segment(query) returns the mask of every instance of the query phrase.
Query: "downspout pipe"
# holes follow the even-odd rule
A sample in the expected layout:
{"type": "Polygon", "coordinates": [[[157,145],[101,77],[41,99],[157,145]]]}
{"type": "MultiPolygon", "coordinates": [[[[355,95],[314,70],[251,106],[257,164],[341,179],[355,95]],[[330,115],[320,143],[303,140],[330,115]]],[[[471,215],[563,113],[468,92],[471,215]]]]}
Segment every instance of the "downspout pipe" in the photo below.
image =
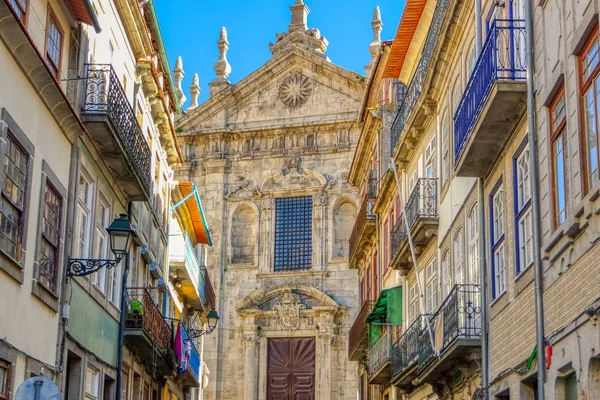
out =
{"type": "MultiPolygon", "coordinates": [[[[489,353],[489,321],[488,298],[488,282],[485,234],[487,231],[485,217],[485,206],[484,183],[483,178],[478,178],[477,184],[478,188],[479,206],[478,210],[479,228],[479,257],[480,279],[480,295],[482,315],[481,338],[481,371],[482,387],[484,391],[484,398],[487,399],[491,398],[489,391],[490,374],[489,353]]],[[[483,41],[482,22],[482,0],[475,0],[475,18],[476,54],[480,55],[482,48],[483,41]]]]}
{"type": "Polygon", "coordinates": [[[532,0],[526,0],[525,8],[526,53],[527,83],[527,107],[528,129],[528,138],[530,153],[532,200],[534,260],[535,292],[536,336],[537,358],[537,386],[538,400],[545,400],[545,337],[543,297],[544,293],[543,280],[543,271],[541,249],[541,224],[539,178],[538,161],[538,150],[536,128],[534,78],[535,65],[534,61],[533,24],[533,4],[532,0]]]}

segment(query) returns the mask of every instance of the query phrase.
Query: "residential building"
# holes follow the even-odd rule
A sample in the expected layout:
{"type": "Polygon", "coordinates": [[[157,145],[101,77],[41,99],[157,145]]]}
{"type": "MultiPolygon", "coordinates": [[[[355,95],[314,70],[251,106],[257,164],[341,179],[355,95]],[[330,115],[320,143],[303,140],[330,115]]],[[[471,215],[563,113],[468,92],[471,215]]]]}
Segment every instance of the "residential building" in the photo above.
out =
{"type": "MultiPolygon", "coordinates": [[[[208,313],[216,308],[215,294],[206,267],[207,246],[212,244],[209,229],[206,224],[197,188],[190,182],[178,182],[172,191],[173,215],[169,229],[169,299],[167,313],[174,326],[175,338],[178,340],[177,328],[181,331],[180,335],[183,343],[183,365],[178,368],[177,379],[168,379],[166,385],[170,392],[178,395],[180,399],[188,399],[199,400],[203,398],[203,390],[208,384],[210,372],[203,358],[205,335],[213,333],[208,325],[208,313]]],[[[171,398],[168,392],[165,398],[171,398]]]]}
{"type": "Polygon", "coordinates": [[[456,398],[483,398],[487,390],[492,399],[537,399],[537,369],[545,368],[545,398],[596,398],[600,392],[598,363],[593,343],[597,343],[598,281],[596,254],[599,221],[595,212],[597,197],[596,99],[594,81],[597,70],[597,13],[583,5],[544,3],[534,7],[533,39],[536,66],[533,74],[535,135],[528,135],[525,2],[482,2],[481,32],[476,31],[475,2],[408,1],[391,48],[381,47],[362,107],[362,132],[350,176],[352,184],[360,187],[372,180],[379,181],[369,224],[350,261],[367,284],[361,301],[374,300],[371,291],[380,291],[375,304],[366,303],[365,310],[355,325],[365,338],[355,335],[356,348],[350,348],[350,357],[365,356],[363,385],[362,398],[456,398]],[[545,345],[546,364],[538,365],[536,354],[535,228],[541,225],[541,291],[544,297],[545,345]],[[393,121],[387,131],[386,109],[378,105],[375,94],[386,78],[398,78],[393,121]],[[399,191],[394,174],[385,163],[385,145],[379,152],[376,145],[390,139],[392,159],[398,170],[399,191]],[[402,310],[401,335],[396,336],[392,314],[381,306],[402,310]],[[402,301],[390,301],[389,285],[402,287],[402,301]],[[373,180],[370,175],[370,160],[384,160],[373,180]],[[376,262],[368,256],[376,253],[380,271],[373,275],[366,271],[376,262]],[[390,268],[402,275],[399,282],[387,275],[390,268]],[[371,335],[383,323],[385,332],[374,339],[371,335]],[[476,47],[478,34],[483,39],[480,51],[476,47]],[[539,202],[534,199],[534,189],[540,190],[539,202]],[[387,333],[388,346],[379,345],[387,333]],[[487,291],[481,291],[481,282],[487,282],[487,291]],[[376,115],[381,121],[374,123],[369,120],[376,115]]]}
{"type": "Polygon", "coordinates": [[[364,77],[333,64],[326,55],[328,42],[318,29],[307,28],[308,6],[299,0],[291,6],[292,19],[287,31],[277,35],[277,41],[270,46],[273,56],[260,68],[234,85],[227,80],[231,67],[226,59],[229,43],[226,30],[222,30],[218,43],[220,56],[215,66],[217,78],[210,83],[210,99],[196,107],[198,88],[193,85],[192,108],[176,123],[186,163],[176,171],[176,179],[193,182],[200,192],[214,245],[207,250],[207,268],[216,293],[218,313],[221,319],[215,333],[205,336],[204,358],[211,374],[204,396],[206,400],[284,398],[355,399],[357,387],[353,364],[347,360],[347,334],[358,310],[356,295],[358,288],[356,272],[348,269],[348,240],[359,205],[358,192],[346,182],[358,133],[357,117],[365,86],[364,77]]]}
{"type": "Polygon", "coordinates": [[[67,95],[70,60],[69,56],[76,48],[77,38],[73,31],[80,23],[99,28],[93,13],[85,7],[86,1],[45,1],[1,1],[0,6],[0,154],[3,168],[0,177],[0,291],[2,298],[0,307],[0,399],[13,399],[18,388],[26,379],[39,376],[57,380],[63,365],[59,348],[55,345],[60,337],[61,318],[59,298],[63,287],[62,273],[67,253],[71,176],[72,148],[80,136],[86,134],[86,128],[67,95]]]}

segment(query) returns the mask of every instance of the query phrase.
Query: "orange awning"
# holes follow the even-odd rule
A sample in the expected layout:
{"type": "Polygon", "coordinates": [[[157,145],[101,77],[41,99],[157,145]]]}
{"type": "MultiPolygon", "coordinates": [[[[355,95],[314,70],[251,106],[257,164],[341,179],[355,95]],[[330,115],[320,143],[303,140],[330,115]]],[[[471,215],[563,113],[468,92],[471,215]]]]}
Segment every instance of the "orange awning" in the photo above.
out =
{"type": "Polygon", "coordinates": [[[210,232],[208,228],[201,203],[200,198],[195,185],[191,182],[179,182],[178,185],[182,195],[185,200],[184,203],[189,212],[190,217],[196,239],[199,244],[206,244],[212,247],[212,241],[210,236],[210,232]]]}
{"type": "Polygon", "coordinates": [[[393,42],[390,54],[388,58],[384,72],[384,78],[398,78],[401,72],[406,56],[427,2],[427,0],[407,0],[404,11],[393,42]]]}

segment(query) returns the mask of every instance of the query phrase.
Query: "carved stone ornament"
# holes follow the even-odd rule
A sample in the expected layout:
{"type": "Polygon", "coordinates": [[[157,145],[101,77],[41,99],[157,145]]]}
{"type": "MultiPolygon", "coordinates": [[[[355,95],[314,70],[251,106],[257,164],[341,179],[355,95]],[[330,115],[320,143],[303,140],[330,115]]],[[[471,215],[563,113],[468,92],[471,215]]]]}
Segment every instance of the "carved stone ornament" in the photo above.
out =
{"type": "Polygon", "coordinates": [[[257,335],[244,335],[243,337],[243,341],[246,346],[258,346],[260,341],[260,337],[257,335]]]}
{"type": "Polygon", "coordinates": [[[284,173],[286,172],[288,173],[293,171],[297,171],[300,172],[300,166],[301,160],[300,156],[296,155],[291,155],[286,158],[285,164],[286,162],[284,173]]]}
{"type": "Polygon", "coordinates": [[[279,98],[287,107],[297,107],[306,103],[312,93],[312,83],[310,79],[301,73],[297,73],[286,78],[280,86],[279,89],[279,98]]]}
{"type": "Polygon", "coordinates": [[[327,204],[327,195],[325,194],[316,194],[314,195],[313,196],[313,206],[326,206],[327,204]]]}
{"type": "Polygon", "coordinates": [[[275,209],[276,205],[275,199],[271,197],[266,197],[268,198],[264,198],[262,204],[262,209],[265,210],[270,210],[275,209]]]}
{"type": "Polygon", "coordinates": [[[226,196],[226,198],[236,197],[241,198],[261,197],[262,193],[256,185],[252,185],[252,182],[249,180],[245,180],[242,178],[241,182],[232,188],[230,188],[226,196]]]}
{"type": "Polygon", "coordinates": [[[283,294],[279,299],[278,303],[272,307],[275,312],[276,310],[281,327],[285,330],[295,330],[299,328],[300,320],[300,310],[305,309],[305,305],[300,303],[299,296],[298,296],[290,292],[283,294]]]}
{"type": "Polygon", "coordinates": [[[318,334],[318,338],[324,343],[329,345],[334,346],[337,344],[338,337],[334,334],[329,332],[322,332],[318,334]]]}

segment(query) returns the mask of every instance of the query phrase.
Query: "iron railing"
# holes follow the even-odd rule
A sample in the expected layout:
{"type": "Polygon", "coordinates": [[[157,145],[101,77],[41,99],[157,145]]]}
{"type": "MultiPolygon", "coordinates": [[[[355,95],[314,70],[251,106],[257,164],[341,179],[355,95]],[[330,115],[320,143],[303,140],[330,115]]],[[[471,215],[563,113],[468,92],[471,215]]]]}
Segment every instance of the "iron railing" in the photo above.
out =
{"type": "Polygon", "coordinates": [[[209,305],[212,309],[216,309],[216,296],[206,267],[202,266],[201,270],[204,282],[204,299],[209,305]]]}
{"type": "Polygon", "coordinates": [[[184,344],[186,347],[186,353],[189,347],[189,356],[187,362],[186,369],[193,375],[195,379],[199,382],[200,370],[200,355],[196,347],[193,342],[189,337],[187,330],[182,322],[178,322],[182,325],[181,326],[182,335],[184,340],[184,344]]]}
{"type": "Polygon", "coordinates": [[[449,0],[439,0],[436,4],[430,27],[426,38],[421,57],[419,61],[415,72],[408,87],[405,92],[403,98],[399,98],[400,104],[397,114],[391,128],[392,148],[395,148],[408,119],[419,98],[420,97],[437,41],[446,12],[448,6],[449,0]]]}
{"type": "Polygon", "coordinates": [[[363,304],[349,332],[349,339],[348,348],[349,356],[355,351],[360,344],[361,340],[367,332],[368,325],[365,321],[366,318],[372,310],[375,302],[372,300],[366,300],[363,304]]]}
{"type": "Polygon", "coordinates": [[[380,337],[370,346],[367,357],[368,376],[371,377],[375,375],[384,367],[386,363],[390,362],[391,346],[402,334],[402,326],[396,325],[382,325],[382,332],[380,337]]]}
{"type": "Polygon", "coordinates": [[[480,286],[476,284],[457,284],[453,288],[440,307],[434,317],[434,323],[443,323],[443,343],[441,343],[441,352],[445,349],[458,338],[465,339],[477,339],[481,337],[481,317],[480,286]]]}
{"type": "Polygon", "coordinates": [[[164,317],[147,289],[141,288],[131,288],[127,290],[127,303],[128,307],[125,326],[128,329],[142,329],[151,337],[161,350],[166,351],[171,348],[171,327],[164,317]]]}
{"type": "Polygon", "coordinates": [[[402,245],[407,237],[407,231],[404,219],[405,212],[408,223],[411,230],[419,218],[428,217],[437,217],[437,178],[419,178],[406,204],[404,211],[399,215],[398,219],[391,232],[391,241],[392,259],[396,256],[402,245]]]}
{"type": "Polygon", "coordinates": [[[152,192],[151,161],[151,151],[148,145],[123,88],[115,72],[110,64],[86,64],[86,93],[82,110],[83,114],[106,115],[113,125],[119,136],[120,140],[126,151],[128,156],[141,179],[143,185],[149,196],[152,192]]]}
{"type": "Polygon", "coordinates": [[[392,376],[395,377],[411,366],[415,364],[418,360],[420,348],[420,344],[419,339],[421,334],[426,326],[426,318],[430,318],[430,315],[424,314],[416,317],[415,319],[409,327],[397,341],[392,345],[391,352],[391,356],[392,376]]]}
{"type": "Polygon", "coordinates": [[[470,135],[496,80],[506,80],[513,81],[526,80],[525,25],[523,20],[498,20],[494,21],[488,32],[488,35],[454,116],[454,141],[455,145],[454,162],[457,163],[470,135]]]}
{"type": "Polygon", "coordinates": [[[351,234],[349,241],[349,256],[352,257],[357,247],[366,225],[370,221],[376,221],[376,214],[372,210],[376,199],[370,197],[366,197],[363,201],[351,234]]]}

